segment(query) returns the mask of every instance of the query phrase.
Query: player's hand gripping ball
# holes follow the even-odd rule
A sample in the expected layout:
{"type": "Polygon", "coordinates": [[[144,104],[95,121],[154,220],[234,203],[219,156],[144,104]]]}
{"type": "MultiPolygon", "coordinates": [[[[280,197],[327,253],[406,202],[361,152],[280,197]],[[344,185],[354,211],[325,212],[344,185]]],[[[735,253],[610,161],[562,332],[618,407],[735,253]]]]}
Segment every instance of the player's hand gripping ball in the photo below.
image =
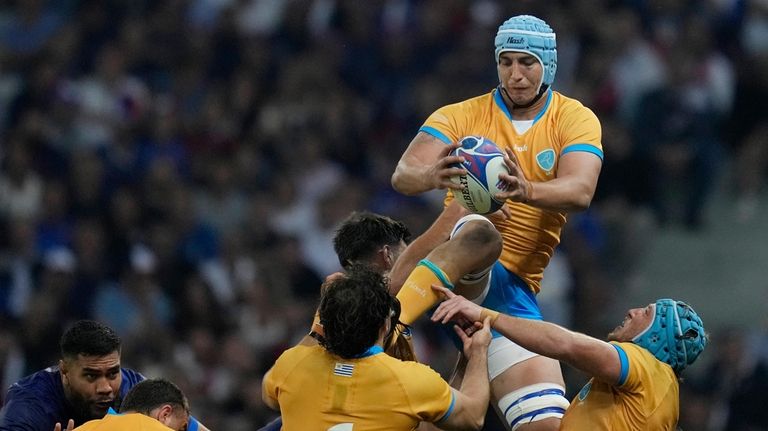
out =
{"type": "Polygon", "coordinates": [[[460,146],[450,154],[464,157],[464,162],[456,165],[468,171],[466,175],[453,176],[450,180],[464,186],[464,190],[452,190],[454,198],[471,212],[479,214],[487,214],[492,213],[500,209],[505,202],[496,200],[493,196],[497,193],[505,190],[507,184],[499,179],[500,172],[509,173],[503,158],[503,151],[493,142],[486,138],[478,136],[467,136],[460,140],[460,146]]]}

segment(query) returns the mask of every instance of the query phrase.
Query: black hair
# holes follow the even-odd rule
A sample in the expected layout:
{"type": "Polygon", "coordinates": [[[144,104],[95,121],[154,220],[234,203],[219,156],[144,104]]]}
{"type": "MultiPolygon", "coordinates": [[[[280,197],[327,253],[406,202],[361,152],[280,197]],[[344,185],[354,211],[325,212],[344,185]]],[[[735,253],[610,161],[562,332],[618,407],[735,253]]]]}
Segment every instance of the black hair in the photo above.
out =
{"type": "Polygon", "coordinates": [[[368,212],[363,210],[362,212],[354,212],[342,222],[336,231],[333,241],[333,246],[342,267],[346,269],[356,262],[364,262],[369,261],[379,248],[385,245],[398,245],[401,240],[409,243],[412,234],[404,224],[389,217],[368,212]]]}
{"type": "Polygon", "coordinates": [[[181,390],[173,383],[165,379],[149,379],[140,382],[130,389],[120,407],[120,412],[135,412],[144,414],[148,414],[153,410],[166,404],[170,404],[176,407],[181,407],[188,412],[189,410],[188,400],[181,390]]]}
{"type": "Polygon", "coordinates": [[[120,352],[121,341],[113,329],[99,322],[91,320],[79,320],[72,325],[62,336],[60,340],[60,347],[61,357],[71,359],[75,358],[79,355],[90,356],[104,356],[116,351],[120,352]]]}
{"type": "Polygon", "coordinates": [[[331,353],[347,359],[359,356],[376,343],[380,329],[385,322],[397,308],[395,304],[396,299],[388,292],[388,281],[383,275],[363,265],[353,265],[344,275],[329,282],[320,302],[319,311],[320,322],[323,326],[324,336],[319,340],[321,345],[331,353]]]}

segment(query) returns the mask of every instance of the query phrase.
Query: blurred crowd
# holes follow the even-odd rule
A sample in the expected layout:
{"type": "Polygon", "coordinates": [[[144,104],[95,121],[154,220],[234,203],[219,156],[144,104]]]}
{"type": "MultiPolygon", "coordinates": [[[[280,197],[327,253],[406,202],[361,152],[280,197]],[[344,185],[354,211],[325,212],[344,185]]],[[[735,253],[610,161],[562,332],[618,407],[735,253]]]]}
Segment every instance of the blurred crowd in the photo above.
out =
{"type": "MultiPolygon", "coordinates": [[[[672,224],[696,231],[708,228],[703,209],[719,177],[730,177],[735,221],[754,218],[768,163],[768,0],[575,0],[569,1],[417,0],[15,0],[0,5],[0,379],[3,389],[21,376],[55,363],[63,325],[79,318],[95,318],[113,327],[123,339],[123,363],[150,376],[163,375],[180,384],[192,401],[193,412],[212,429],[252,430],[276,415],[261,404],[260,378],[281,351],[295,343],[309,328],[323,277],[341,268],[330,246],[336,224],[353,210],[368,209],[403,220],[416,235],[440,212],[441,194],[407,198],[393,191],[388,181],[398,158],[425,118],[437,107],[490,91],[497,83],[492,44],[497,25],[509,16],[527,12],[544,18],[557,32],[559,61],[554,88],[594,109],[602,122],[605,163],[592,209],[569,217],[561,249],[546,272],[541,299],[545,317],[600,337],[617,316],[603,313],[633,274],[633,264],[656,227],[672,224]]],[[[768,429],[764,406],[768,379],[766,336],[723,332],[711,349],[712,367],[683,387],[683,429],[739,430],[768,429]]],[[[443,372],[451,367],[455,354],[433,327],[423,324],[418,332],[420,356],[443,372]]]]}

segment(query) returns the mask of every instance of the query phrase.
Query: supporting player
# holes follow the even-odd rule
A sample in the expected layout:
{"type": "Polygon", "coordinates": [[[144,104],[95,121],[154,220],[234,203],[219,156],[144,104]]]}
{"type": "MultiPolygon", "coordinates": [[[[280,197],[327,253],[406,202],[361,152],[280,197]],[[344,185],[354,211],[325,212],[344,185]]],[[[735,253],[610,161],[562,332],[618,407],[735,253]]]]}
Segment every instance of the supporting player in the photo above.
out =
{"type": "Polygon", "coordinates": [[[319,312],[325,331],[320,346],[297,346],[284,352],[265,376],[263,383],[263,401],[269,406],[281,411],[286,429],[358,430],[413,430],[421,422],[435,423],[445,430],[478,430],[482,428],[488,404],[487,347],[491,338],[487,320],[470,337],[456,326],[456,333],[462,339],[463,349],[468,358],[467,378],[459,390],[452,389],[438,374],[425,365],[410,361],[400,361],[382,353],[384,340],[399,312],[396,299],[389,293],[387,279],[362,264],[329,282],[322,296],[319,312]]]}
{"type": "Polygon", "coordinates": [[[701,319],[687,303],[670,299],[661,299],[642,308],[629,309],[625,318],[608,336],[609,343],[571,331],[554,324],[527,319],[520,319],[485,309],[446,289],[438,287],[449,299],[441,304],[431,319],[445,323],[456,318],[471,321],[486,320],[490,315],[493,328],[528,349],[565,362],[593,376],[574,399],[563,418],[561,430],[676,430],[679,412],[679,378],[682,371],[696,360],[706,346],[708,339],[701,319]]]}

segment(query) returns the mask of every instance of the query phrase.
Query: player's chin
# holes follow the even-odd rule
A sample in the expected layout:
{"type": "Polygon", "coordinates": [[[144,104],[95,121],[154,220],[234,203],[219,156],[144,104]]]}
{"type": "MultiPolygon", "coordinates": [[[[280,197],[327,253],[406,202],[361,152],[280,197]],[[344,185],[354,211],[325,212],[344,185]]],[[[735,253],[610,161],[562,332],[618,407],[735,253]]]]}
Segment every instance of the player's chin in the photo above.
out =
{"type": "Polygon", "coordinates": [[[113,401],[102,401],[100,402],[95,402],[91,403],[90,408],[91,412],[94,417],[100,417],[106,414],[109,408],[113,406],[113,401]]]}

